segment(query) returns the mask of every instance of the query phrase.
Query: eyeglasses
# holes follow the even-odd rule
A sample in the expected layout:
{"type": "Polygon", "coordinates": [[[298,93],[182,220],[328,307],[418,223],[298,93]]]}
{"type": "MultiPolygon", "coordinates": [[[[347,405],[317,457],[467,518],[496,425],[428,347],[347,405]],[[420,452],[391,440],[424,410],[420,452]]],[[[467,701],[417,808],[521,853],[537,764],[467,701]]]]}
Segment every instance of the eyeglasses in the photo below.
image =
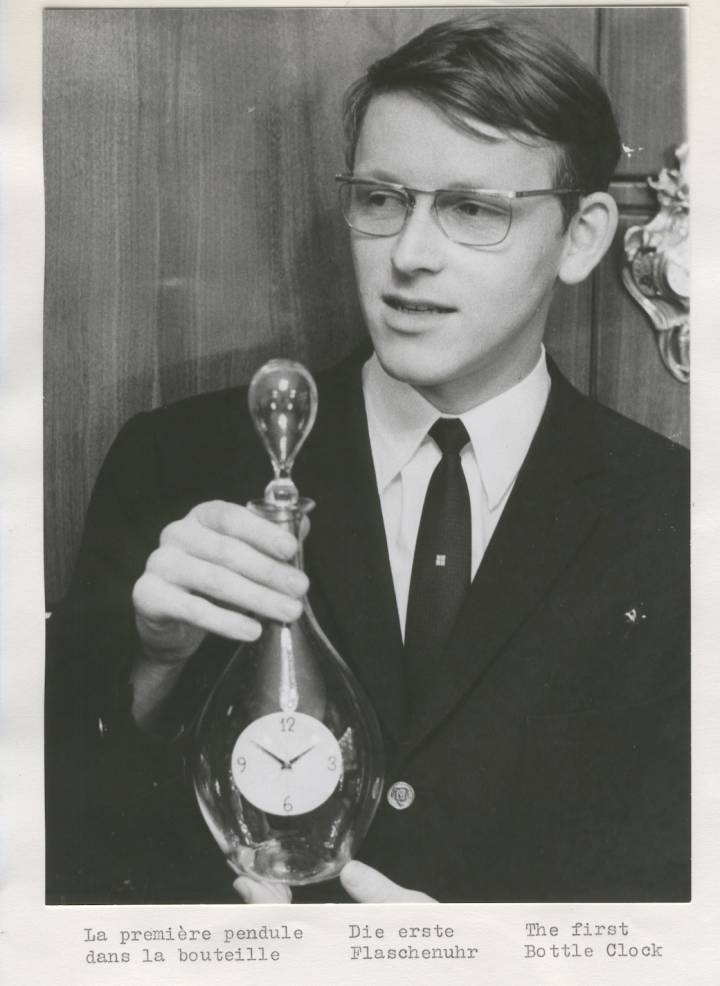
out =
{"type": "Polygon", "coordinates": [[[432,209],[436,222],[448,239],[462,245],[482,247],[498,245],[507,237],[512,221],[512,201],[516,199],[544,196],[582,195],[580,189],[543,189],[520,191],[502,191],[491,189],[417,189],[390,182],[382,182],[359,178],[349,175],[337,175],[335,179],[339,184],[340,203],[345,220],[352,229],[365,235],[376,237],[391,237],[401,232],[420,195],[433,197],[432,209]]]}

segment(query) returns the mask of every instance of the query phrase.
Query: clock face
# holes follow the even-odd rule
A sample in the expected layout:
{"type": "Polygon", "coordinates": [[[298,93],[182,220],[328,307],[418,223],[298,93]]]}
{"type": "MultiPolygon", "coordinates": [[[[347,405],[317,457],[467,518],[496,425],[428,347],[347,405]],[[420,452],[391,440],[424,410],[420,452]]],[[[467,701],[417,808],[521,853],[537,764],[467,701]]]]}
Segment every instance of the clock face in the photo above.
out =
{"type": "Polygon", "coordinates": [[[334,736],[320,720],[303,713],[275,712],[259,718],[248,725],[238,737],[232,752],[232,777],[237,787],[245,798],[262,811],[281,816],[299,815],[310,811],[324,803],[335,790],[343,774],[342,752],[334,736]]]}

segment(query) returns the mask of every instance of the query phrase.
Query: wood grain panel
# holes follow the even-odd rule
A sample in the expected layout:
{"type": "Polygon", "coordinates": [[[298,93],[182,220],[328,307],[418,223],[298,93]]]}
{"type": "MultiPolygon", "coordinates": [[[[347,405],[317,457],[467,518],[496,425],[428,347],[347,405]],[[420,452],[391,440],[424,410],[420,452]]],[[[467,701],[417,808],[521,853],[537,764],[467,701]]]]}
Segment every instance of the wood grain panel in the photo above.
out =
{"type": "Polygon", "coordinates": [[[672,164],[672,149],[685,139],[686,66],[685,47],[686,11],[681,8],[639,7],[607,8],[602,13],[600,70],[617,108],[621,135],[625,144],[637,150],[621,159],[618,176],[655,174],[665,164],[672,164]]]}
{"type": "Polygon", "coordinates": [[[609,262],[595,274],[596,309],[595,322],[598,352],[597,369],[597,399],[611,407],[684,445],[689,445],[689,387],[676,381],[664,366],[658,351],[651,322],[631,297],[619,284],[623,253],[622,238],[628,226],[648,222],[649,212],[624,213],[609,262]]]}
{"type": "MultiPolygon", "coordinates": [[[[45,129],[46,225],[45,357],[47,486],[51,497],[47,518],[46,550],[50,567],[64,570],[69,546],[73,545],[84,514],[88,491],[98,467],[98,451],[122,422],[127,407],[154,401],[154,303],[157,272],[153,171],[147,169],[142,144],[130,138],[141,126],[142,108],[138,95],[136,26],[133,17],[115,18],[101,15],[85,20],[72,16],[55,20],[45,36],[45,105],[52,108],[52,124],[45,129]]],[[[48,596],[54,598],[54,584],[49,580],[48,596]]]]}

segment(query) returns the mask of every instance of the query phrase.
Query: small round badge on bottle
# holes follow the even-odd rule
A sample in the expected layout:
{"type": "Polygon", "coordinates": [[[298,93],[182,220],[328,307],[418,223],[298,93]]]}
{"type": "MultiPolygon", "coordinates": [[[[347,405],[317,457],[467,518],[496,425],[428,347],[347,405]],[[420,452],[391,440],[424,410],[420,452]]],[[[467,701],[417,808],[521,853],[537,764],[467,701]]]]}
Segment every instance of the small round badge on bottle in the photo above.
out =
{"type": "Polygon", "coordinates": [[[404,810],[410,807],[415,799],[415,792],[413,788],[409,783],[403,781],[399,781],[392,784],[387,793],[387,799],[389,804],[394,808],[398,810],[404,810]]]}

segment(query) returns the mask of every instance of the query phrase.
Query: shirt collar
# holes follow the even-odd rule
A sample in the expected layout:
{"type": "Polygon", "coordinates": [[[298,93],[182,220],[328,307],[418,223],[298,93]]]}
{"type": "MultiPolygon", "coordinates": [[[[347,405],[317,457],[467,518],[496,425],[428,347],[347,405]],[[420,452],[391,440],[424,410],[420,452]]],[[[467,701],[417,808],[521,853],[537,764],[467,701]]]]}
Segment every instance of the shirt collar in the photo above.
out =
{"type": "MultiPolygon", "coordinates": [[[[482,483],[491,509],[500,502],[514,481],[523,462],[543,414],[550,388],[550,380],[543,346],[534,369],[516,385],[497,396],[459,415],[469,434],[482,483]]],[[[409,462],[427,436],[427,432],[439,415],[437,409],[408,384],[390,377],[384,370],[374,352],[362,369],[363,389],[374,462],[379,490],[381,494],[409,462]]]]}

